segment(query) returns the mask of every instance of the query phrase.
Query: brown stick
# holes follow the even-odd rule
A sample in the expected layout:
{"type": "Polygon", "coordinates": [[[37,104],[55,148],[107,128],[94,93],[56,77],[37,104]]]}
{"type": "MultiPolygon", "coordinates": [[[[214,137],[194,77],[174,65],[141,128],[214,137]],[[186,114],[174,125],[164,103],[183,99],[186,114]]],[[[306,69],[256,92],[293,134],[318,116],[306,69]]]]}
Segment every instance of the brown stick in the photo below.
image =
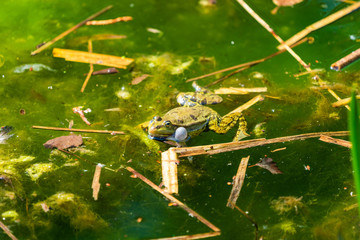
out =
{"type": "MultiPolygon", "coordinates": [[[[290,45],[296,42],[300,39],[301,39],[313,31],[314,31],[337,20],[342,17],[360,8],[360,2],[356,2],[356,3],[334,13],[310,25],[306,27],[306,28],[299,32],[289,39],[284,42],[288,45],[290,45]]],[[[281,49],[284,47],[280,45],[276,48],[281,49]]]]}
{"type": "Polygon", "coordinates": [[[60,39],[64,37],[73,31],[86,24],[86,22],[95,18],[105,12],[112,8],[112,5],[110,5],[108,6],[96,13],[92,15],[86,19],[76,25],[64,32],[59,35],[50,41],[46,43],[39,48],[32,52],[31,51],[31,55],[35,55],[47,48],[60,39]]]}
{"type": "Polygon", "coordinates": [[[269,144],[285,142],[298,140],[302,140],[310,138],[316,138],[322,135],[331,136],[345,136],[349,135],[349,131],[337,131],[335,132],[323,132],[309,133],[290,136],[274,138],[272,139],[258,139],[245,141],[224,143],[219,144],[207,145],[203,146],[191,147],[175,148],[175,150],[179,155],[179,157],[184,157],[189,156],[200,155],[204,154],[209,155],[215,154],[242,149],[254,147],[261,146],[269,144]]]}
{"type": "Polygon", "coordinates": [[[360,58],[360,48],[359,48],[346,56],[342,58],[336,62],[332,64],[330,68],[334,70],[339,71],[343,68],[360,58]]]}
{"type": "Polygon", "coordinates": [[[235,204],[235,209],[236,209],[248,219],[255,227],[255,240],[259,239],[258,238],[258,225],[255,221],[254,219],[253,219],[245,212],[236,205],[235,204]]]}
{"type": "Polygon", "coordinates": [[[238,199],[240,192],[244,182],[247,166],[250,156],[244,158],[242,158],[240,163],[235,177],[233,186],[229,197],[226,206],[232,208],[232,209],[235,207],[237,199],[238,199]]]}
{"type": "Polygon", "coordinates": [[[351,148],[352,145],[351,142],[345,140],[333,138],[329,136],[321,135],[319,139],[320,140],[328,143],[332,143],[338,145],[349,148],[351,148]]]}
{"type": "Polygon", "coordinates": [[[151,239],[154,240],[182,240],[199,239],[205,238],[218,236],[222,233],[220,232],[210,232],[208,233],[197,234],[191,235],[179,236],[171,237],[161,238],[155,239],[151,239]]]}
{"type": "Polygon", "coordinates": [[[170,201],[175,203],[180,207],[196,218],[215,232],[220,232],[220,229],[215,226],[196,212],[180,201],[171,195],[167,193],[162,189],[145,177],[130,167],[128,167],[124,168],[130,172],[154,189],[163,195],[170,200],[170,201]]]}
{"type": "MultiPolygon", "coordinates": [[[[276,52],[263,58],[256,60],[250,62],[244,63],[227,68],[223,69],[207,74],[203,75],[193,78],[186,80],[186,82],[189,82],[204,78],[211,76],[228,71],[241,68],[244,67],[253,66],[260,63],[265,61],[282,53],[286,51],[285,49],[276,52]]],[[[290,47],[294,47],[308,41],[308,38],[304,38],[295,44],[290,47]]]]}
{"type": "MultiPolygon", "coordinates": [[[[92,63],[88,64],[90,65],[90,68],[85,80],[82,86],[81,91],[82,92],[84,92],[84,90],[90,78],[93,73],[94,67],[93,69],[93,65],[92,63]]],[[[91,53],[93,52],[92,43],[92,41],[90,40],[88,40],[88,52],[91,53]]]]}
{"type": "Polygon", "coordinates": [[[218,83],[223,81],[232,76],[249,68],[254,65],[250,65],[252,66],[247,66],[236,70],[232,72],[217,80],[213,82],[206,85],[206,87],[209,87],[214,85],[218,83]]]}
{"type": "Polygon", "coordinates": [[[0,228],[2,228],[5,233],[13,240],[17,240],[17,239],[12,233],[8,227],[3,223],[0,221],[0,228]]]}
{"type": "Polygon", "coordinates": [[[253,18],[259,22],[268,32],[272,34],[275,39],[295,58],[307,71],[311,71],[311,68],[288,46],[292,44],[289,44],[289,45],[284,42],[264,20],[257,14],[246,4],[244,0],[237,0],[237,1],[253,18]]]}
{"type": "Polygon", "coordinates": [[[32,126],[32,128],[37,129],[49,130],[62,131],[78,132],[95,133],[104,133],[113,135],[120,134],[127,134],[121,131],[100,130],[85,129],[81,129],[63,128],[55,127],[39,126],[32,126]]]}

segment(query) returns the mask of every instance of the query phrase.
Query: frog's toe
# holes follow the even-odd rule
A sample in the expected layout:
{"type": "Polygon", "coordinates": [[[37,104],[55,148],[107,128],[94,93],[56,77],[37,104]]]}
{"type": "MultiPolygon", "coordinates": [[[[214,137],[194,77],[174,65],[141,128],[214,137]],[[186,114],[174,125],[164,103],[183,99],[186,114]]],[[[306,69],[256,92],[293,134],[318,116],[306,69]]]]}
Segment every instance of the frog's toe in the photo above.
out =
{"type": "Polygon", "coordinates": [[[233,142],[241,141],[240,140],[249,136],[250,136],[249,134],[243,131],[239,131],[233,139],[233,142]]]}

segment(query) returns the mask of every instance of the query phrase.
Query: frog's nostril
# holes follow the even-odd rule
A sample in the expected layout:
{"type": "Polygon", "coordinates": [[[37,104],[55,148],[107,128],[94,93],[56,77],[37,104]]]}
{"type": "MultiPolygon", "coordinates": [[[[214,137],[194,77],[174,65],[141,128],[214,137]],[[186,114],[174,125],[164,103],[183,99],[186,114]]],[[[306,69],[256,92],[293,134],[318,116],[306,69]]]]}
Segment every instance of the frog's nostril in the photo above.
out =
{"type": "Polygon", "coordinates": [[[156,116],[155,115],[154,120],[159,121],[163,120],[162,119],[160,116],[156,116]]]}

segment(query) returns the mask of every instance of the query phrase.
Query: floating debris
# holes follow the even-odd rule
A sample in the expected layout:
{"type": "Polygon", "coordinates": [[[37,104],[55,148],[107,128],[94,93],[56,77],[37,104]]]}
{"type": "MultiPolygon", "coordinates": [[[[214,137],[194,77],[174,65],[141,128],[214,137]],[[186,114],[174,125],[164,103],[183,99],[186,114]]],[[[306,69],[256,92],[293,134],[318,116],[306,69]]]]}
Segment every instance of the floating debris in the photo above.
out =
{"type": "Polygon", "coordinates": [[[71,135],[67,136],[63,136],[52,139],[43,144],[44,146],[44,147],[52,149],[52,148],[56,148],[60,150],[61,150],[72,147],[77,147],[83,144],[82,136],[80,135],[71,135]]]}
{"type": "Polygon", "coordinates": [[[351,63],[359,59],[360,57],[360,48],[356,50],[344,57],[339,60],[331,65],[330,67],[332,70],[339,71],[343,68],[350,64],[351,63]]]}
{"type": "Polygon", "coordinates": [[[91,109],[82,110],[83,106],[77,106],[79,107],[75,107],[71,110],[76,114],[80,114],[79,115],[84,122],[88,125],[92,125],[91,124],[87,119],[85,116],[85,113],[91,112],[91,109]]]}
{"type": "Polygon", "coordinates": [[[132,79],[131,83],[132,85],[136,85],[140,83],[144,80],[150,76],[152,75],[147,74],[143,74],[140,76],[138,76],[133,79],[132,79]]]}
{"type": "Polygon", "coordinates": [[[33,63],[35,64],[27,64],[21,65],[17,67],[12,71],[15,73],[22,73],[26,71],[31,71],[38,72],[43,70],[47,70],[52,72],[56,72],[57,71],[53,69],[46,65],[38,63],[33,63]]]}
{"type": "Polygon", "coordinates": [[[254,165],[248,167],[250,167],[257,166],[265,169],[269,171],[273,174],[282,174],[283,172],[278,169],[276,162],[273,161],[273,159],[266,157],[265,158],[261,158],[261,160],[257,163],[254,165]]]}
{"type": "Polygon", "coordinates": [[[86,25],[106,25],[113,24],[119,22],[125,22],[133,20],[134,19],[130,16],[122,16],[124,17],[119,17],[114,19],[100,20],[96,20],[88,21],[87,20],[86,25]]]}
{"type": "Polygon", "coordinates": [[[11,132],[13,128],[10,126],[3,126],[5,127],[1,127],[0,132],[0,144],[6,144],[6,140],[13,136],[13,134],[9,134],[10,130],[11,132]]]}

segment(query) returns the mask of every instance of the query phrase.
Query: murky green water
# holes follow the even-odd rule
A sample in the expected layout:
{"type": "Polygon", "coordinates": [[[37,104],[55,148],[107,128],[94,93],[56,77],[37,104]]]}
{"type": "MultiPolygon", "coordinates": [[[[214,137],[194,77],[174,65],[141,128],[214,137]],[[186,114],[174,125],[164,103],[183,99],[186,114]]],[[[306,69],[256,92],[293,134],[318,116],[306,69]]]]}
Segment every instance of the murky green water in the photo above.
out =
{"type": "MultiPolygon", "coordinates": [[[[45,1],[7,0],[2,2],[0,13],[0,77],[1,111],[0,124],[14,126],[13,137],[0,147],[1,160],[0,175],[11,176],[12,184],[1,182],[0,199],[0,211],[3,221],[19,239],[148,239],[210,232],[208,228],[180,208],[170,206],[165,198],[138,179],[133,179],[127,171],[121,169],[117,174],[103,169],[100,181],[102,185],[98,201],[93,201],[91,185],[95,167],[91,164],[43,147],[43,143],[52,138],[69,133],[31,129],[33,125],[68,127],[69,121],[74,120],[74,128],[125,130],[128,135],[83,134],[86,152],[78,154],[92,162],[105,164],[115,170],[123,165],[131,166],[157,184],[162,183],[159,151],[145,144],[140,136],[147,137],[135,126],[176,106],[175,97],[178,92],[191,90],[191,84],[185,83],[186,79],[227,67],[261,58],[276,51],[277,42],[234,1],[219,1],[215,7],[201,7],[197,1],[182,2],[178,1],[45,1]],[[122,70],[116,75],[93,76],[83,94],[79,92],[89,68],[88,64],[67,62],[52,57],[51,48],[56,47],[88,51],[86,42],[80,44],[80,38],[95,34],[112,34],[127,35],[127,39],[93,41],[93,52],[134,58],[138,62],[131,70],[122,70]],[[111,3],[114,7],[97,19],[106,19],[129,15],[134,21],[106,26],[83,26],[37,56],[29,56],[37,44],[47,41],[111,3]],[[93,126],[87,126],[71,109],[78,105],[93,110],[87,116],[93,126]],[[13,72],[21,65],[34,63],[47,65],[51,70],[13,72]],[[51,163],[51,169],[36,179],[31,179],[30,168],[51,163]],[[149,62],[139,61],[152,55],[167,59],[165,66],[149,67],[149,62]],[[137,85],[130,85],[134,71],[153,75],[137,85]],[[192,65],[177,74],[171,74],[169,67],[192,60],[192,65]],[[130,94],[128,99],[118,98],[117,93],[121,90],[130,94]],[[43,211],[40,204],[45,202],[53,209],[48,212],[43,211]],[[211,62],[199,62],[200,57],[212,58],[211,62]],[[147,28],[159,29],[161,34],[149,32],[147,28]],[[19,215],[11,218],[8,211],[15,211],[19,215]],[[8,164],[9,159],[19,159],[17,163],[8,164]],[[119,111],[103,111],[115,108],[119,111]]],[[[251,216],[259,225],[259,236],[269,239],[359,239],[359,220],[356,208],[345,210],[355,203],[349,149],[311,139],[303,141],[276,144],[210,156],[195,156],[192,163],[184,159],[179,166],[179,193],[176,197],[221,229],[221,236],[213,239],[254,239],[254,226],[239,212],[225,207],[232,187],[228,184],[236,173],[241,158],[250,155],[250,163],[254,164],[266,155],[274,159],[284,174],[274,175],[260,168],[249,168],[237,205],[251,216]],[[299,202],[289,206],[281,204],[283,196],[299,202]],[[275,206],[286,207],[282,213],[275,206]],[[284,151],[270,152],[285,147],[284,151]],[[308,164],[310,171],[304,169],[308,164]]],[[[287,52],[236,75],[213,87],[268,87],[268,94],[282,99],[267,98],[244,112],[251,133],[257,123],[265,122],[266,130],[262,137],[270,138],[319,131],[338,131],[347,129],[347,110],[343,108],[332,108],[330,104],[336,100],[325,90],[314,89],[315,85],[309,76],[292,77],[305,70],[287,52]],[[255,73],[262,73],[262,79],[254,78],[255,73]]],[[[311,34],[316,39],[313,44],[305,43],[293,49],[313,68],[324,68],[322,79],[338,87],[334,90],[342,97],[348,97],[352,86],[359,87],[359,63],[354,63],[339,73],[330,71],[329,65],[359,47],[359,12],[355,12],[311,34]]],[[[310,24],[346,6],[346,4],[332,1],[306,1],[292,8],[281,8],[275,16],[269,12],[275,7],[270,1],[257,0],[250,3],[251,7],[271,25],[277,34],[286,39],[310,24]]],[[[206,132],[187,143],[191,146],[232,141],[234,130],[224,136],[206,132]]],[[[222,104],[212,107],[221,114],[225,114],[256,95],[225,96],[222,104]]],[[[197,82],[201,85],[205,85],[215,80],[214,76],[197,82]]],[[[155,143],[161,151],[169,148],[165,144],[155,143]]],[[[9,239],[1,231],[0,239],[9,239]]],[[[96,65],[95,70],[104,68],[96,65]]]]}

